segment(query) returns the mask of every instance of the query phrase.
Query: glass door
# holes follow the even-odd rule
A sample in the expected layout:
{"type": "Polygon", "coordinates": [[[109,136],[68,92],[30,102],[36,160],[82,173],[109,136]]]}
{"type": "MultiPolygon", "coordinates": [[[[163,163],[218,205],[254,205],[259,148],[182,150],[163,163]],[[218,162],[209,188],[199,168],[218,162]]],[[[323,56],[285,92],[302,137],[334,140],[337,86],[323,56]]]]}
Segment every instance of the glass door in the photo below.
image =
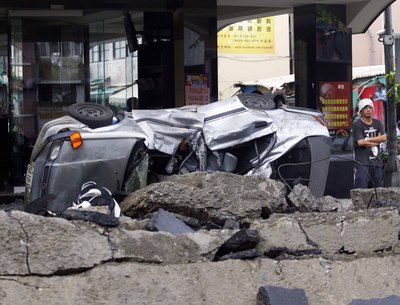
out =
{"type": "Polygon", "coordinates": [[[10,125],[10,133],[12,138],[13,168],[14,183],[23,185],[25,168],[29,161],[31,150],[36,140],[39,131],[47,121],[66,115],[67,107],[73,103],[85,101],[85,80],[84,39],[87,27],[50,19],[42,20],[38,18],[9,19],[10,38],[9,42],[10,74],[9,81],[10,113],[12,117],[10,125]]]}
{"type": "Polygon", "coordinates": [[[0,20],[0,192],[9,191],[8,188],[11,184],[11,139],[9,134],[10,120],[10,102],[9,98],[8,61],[8,25],[7,20],[0,20]]]}

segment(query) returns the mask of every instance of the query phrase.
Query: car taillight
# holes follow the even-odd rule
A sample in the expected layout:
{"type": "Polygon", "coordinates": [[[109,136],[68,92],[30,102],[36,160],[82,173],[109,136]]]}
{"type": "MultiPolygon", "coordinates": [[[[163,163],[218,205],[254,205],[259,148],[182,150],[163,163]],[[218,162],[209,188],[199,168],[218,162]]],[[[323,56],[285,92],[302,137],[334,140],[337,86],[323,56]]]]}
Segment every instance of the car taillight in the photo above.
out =
{"type": "Polygon", "coordinates": [[[57,157],[60,151],[63,141],[57,140],[59,141],[54,141],[52,145],[50,154],[49,156],[49,160],[54,161],[57,157]]]}
{"type": "Polygon", "coordinates": [[[320,123],[321,125],[326,127],[326,124],[324,120],[321,116],[315,115],[313,115],[314,119],[320,123]]]}
{"type": "Polygon", "coordinates": [[[78,131],[74,131],[70,136],[71,146],[75,149],[79,148],[83,143],[82,137],[78,131]]]}

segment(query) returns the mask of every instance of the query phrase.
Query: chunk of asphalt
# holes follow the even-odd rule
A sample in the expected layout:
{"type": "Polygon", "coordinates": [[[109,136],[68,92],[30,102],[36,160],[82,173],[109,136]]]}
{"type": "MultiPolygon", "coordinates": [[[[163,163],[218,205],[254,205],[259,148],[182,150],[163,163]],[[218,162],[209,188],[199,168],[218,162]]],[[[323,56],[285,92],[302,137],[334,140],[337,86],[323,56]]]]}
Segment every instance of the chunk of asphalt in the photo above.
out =
{"type": "Polygon", "coordinates": [[[175,235],[179,234],[188,233],[192,233],[196,231],[187,225],[171,213],[165,210],[160,208],[157,212],[155,212],[149,222],[148,226],[150,230],[155,231],[161,231],[168,232],[175,235]]]}
{"type": "Polygon", "coordinates": [[[250,259],[255,258],[260,256],[259,252],[255,249],[249,249],[251,250],[246,250],[232,253],[219,257],[218,260],[219,261],[227,260],[232,259],[250,259]]]}
{"type": "Polygon", "coordinates": [[[215,261],[224,256],[231,253],[248,250],[252,249],[256,247],[260,239],[259,235],[257,230],[249,229],[242,229],[236,233],[230,238],[223,243],[219,248],[215,254],[214,259],[215,261]]]}
{"type": "Polygon", "coordinates": [[[352,301],[349,305],[396,305],[400,304],[400,297],[398,296],[392,295],[387,297],[379,299],[368,299],[364,300],[358,299],[352,301]]]}
{"type": "Polygon", "coordinates": [[[266,285],[259,288],[257,296],[257,305],[309,305],[307,298],[303,289],[292,289],[275,286],[270,285],[266,285]]]}
{"type": "Polygon", "coordinates": [[[65,210],[65,211],[61,213],[60,218],[61,217],[68,220],[82,220],[92,222],[105,227],[115,227],[119,225],[119,218],[115,217],[115,216],[102,213],[96,211],[80,210],[65,210]]]}

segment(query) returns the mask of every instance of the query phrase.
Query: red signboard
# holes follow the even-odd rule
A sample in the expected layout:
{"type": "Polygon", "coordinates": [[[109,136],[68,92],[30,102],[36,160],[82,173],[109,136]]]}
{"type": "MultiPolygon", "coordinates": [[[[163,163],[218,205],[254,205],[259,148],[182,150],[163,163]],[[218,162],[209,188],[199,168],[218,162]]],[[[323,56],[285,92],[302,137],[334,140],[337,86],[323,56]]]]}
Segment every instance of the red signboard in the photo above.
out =
{"type": "Polygon", "coordinates": [[[332,134],[332,131],[336,133],[337,131],[342,130],[347,133],[351,128],[351,83],[346,81],[347,82],[319,82],[319,96],[320,108],[326,120],[328,129],[332,134]]]}
{"type": "Polygon", "coordinates": [[[186,105],[202,105],[210,103],[210,96],[209,79],[208,74],[189,74],[185,76],[185,97],[186,105]]]}

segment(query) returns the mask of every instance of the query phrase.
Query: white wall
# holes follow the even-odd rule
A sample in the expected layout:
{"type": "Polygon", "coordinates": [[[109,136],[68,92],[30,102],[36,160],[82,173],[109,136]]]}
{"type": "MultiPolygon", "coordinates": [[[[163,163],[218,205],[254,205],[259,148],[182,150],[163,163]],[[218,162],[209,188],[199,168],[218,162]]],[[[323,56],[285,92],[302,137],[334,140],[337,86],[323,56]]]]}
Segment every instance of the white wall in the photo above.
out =
{"type": "Polygon", "coordinates": [[[224,99],[235,93],[239,89],[232,86],[239,81],[255,80],[290,74],[290,69],[289,34],[289,15],[280,15],[275,17],[275,54],[236,54],[218,53],[218,78],[219,100],[224,99]]]}
{"type": "MultiPolygon", "coordinates": [[[[384,59],[384,50],[383,43],[378,41],[377,31],[384,29],[384,14],[381,14],[371,25],[369,29],[365,33],[361,34],[357,34],[353,35],[352,39],[353,57],[353,67],[364,66],[377,65],[381,65],[385,64],[384,59]]],[[[392,26],[395,33],[400,33],[400,1],[396,1],[391,5],[392,15],[392,26]]]]}
{"type": "MultiPolygon", "coordinates": [[[[229,97],[239,89],[232,86],[239,81],[243,81],[263,79],[271,77],[286,75],[290,74],[289,29],[289,15],[275,16],[275,54],[218,54],[218,77],[219,99],[223,99],[229,97]]],[[[378,41],[378,37],[377,32],[384,28],[384,14],[381,14],[371,25],[369,29],[363,34],[354,34],[352,38],[353,67],[376,65],[384,65],[384,52],[383,43],[378,41]]],[[[392,25],[395,33],[400,33],[400,1],[397,1],[392,4],[392,25]]]]}

